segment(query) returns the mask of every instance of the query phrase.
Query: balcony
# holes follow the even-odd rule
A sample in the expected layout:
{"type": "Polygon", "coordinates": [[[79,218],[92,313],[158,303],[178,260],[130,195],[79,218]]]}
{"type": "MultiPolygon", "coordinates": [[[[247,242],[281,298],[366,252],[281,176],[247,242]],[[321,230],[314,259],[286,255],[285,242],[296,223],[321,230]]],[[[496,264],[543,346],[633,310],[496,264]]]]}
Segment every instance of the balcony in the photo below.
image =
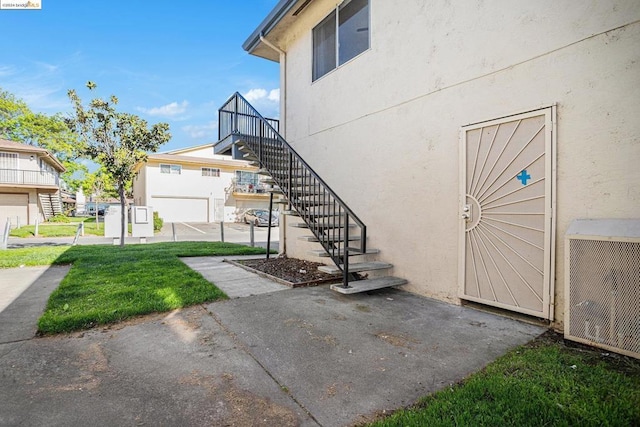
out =
{"type": "Polygon", "coordinates": [[[233,182],[231,187],[232,193],[251,194],[264,194],[266,191],[266,186],[261,183],[237,183],[233,182]]]}
{"type": "Polygon", "coordinates": [[[36,187],[45,187],[43,186],[55,187],[59,187],[59,174],[46,171],[32,171],[13,169],[0,169],[0,185],[6,184],[15,185],[20,185],[36,187]]]}
{"type": "MultiPolygon", "coordinates": [[[[238,152],[237,148],[234,144],[238,141],[239,135],[255,134],[257,131],[255,118],[252,112],[247,109],[243,104],[239,104],[236,97],[231,97],[219,110],[218,114],[219,120],[219,140],[214,146],[214,153],[219,154],[232,155],[234,159],[242,159],[242,154],[238,152]]],[[[279,130],[279,120],[275,119],[263,118],[277,133],[279,130]]]]}

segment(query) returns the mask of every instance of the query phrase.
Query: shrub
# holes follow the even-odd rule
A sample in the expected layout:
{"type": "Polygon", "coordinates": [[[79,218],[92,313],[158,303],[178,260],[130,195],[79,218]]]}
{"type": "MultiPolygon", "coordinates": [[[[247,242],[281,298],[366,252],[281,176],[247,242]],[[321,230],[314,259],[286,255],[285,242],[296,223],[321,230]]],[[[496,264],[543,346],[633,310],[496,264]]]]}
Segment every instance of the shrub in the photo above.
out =
{"type": "Polygon", "coordinates": [[[159,231],[162,229],[163,225],[164,222],[162,218],[160,218],[158,212],[154,210],[153,215],[154,231],[159,231]]]}
{"type": "Polygon", "coordinates": [[[48,222],[63,223],[67,223],[71,221],[69,217],[63,214],[58,214],[48,219],[48,222]]]}

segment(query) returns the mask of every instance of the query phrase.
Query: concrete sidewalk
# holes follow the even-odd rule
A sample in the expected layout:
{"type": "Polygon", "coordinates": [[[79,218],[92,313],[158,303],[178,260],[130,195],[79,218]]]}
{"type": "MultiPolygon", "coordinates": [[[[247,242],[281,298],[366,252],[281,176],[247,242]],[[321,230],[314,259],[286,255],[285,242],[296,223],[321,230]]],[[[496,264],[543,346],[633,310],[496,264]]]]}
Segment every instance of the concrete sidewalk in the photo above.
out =
{"type": "Polygon", "coordinates": [[[37,322],[45,308],[49,296],[58,286],[60,282],[69,271],[70,266],[52,266],[48,267],[31,267],[4,269],[0,269],[0,343],[5,343],[30,339],[34,337],[37,331],[37,322]]]}
{"type": "MultiPolygon", "coordinates": [[[[342,426],[365,420],[374,414],[407,405],[426,394],[454,383],[479,369],[514,346],[524,343],[543,332],[543,328],[463,307],[454,306],[392,289],[364,295],[342,296],[325,287],[286,289],[277,286],[262,293],[145,317],[109,327],[61,336],[0,341],[0,425],[215,425],[342,426]]],[[[250,278],[233,280],[233,271],[216,259],[191,260],[193,268],[202,270],[206,278],[230,289],[235,285],[251,290],[250,278]]],[[[10,313],[16,323],[34,324],[11,306],[23,303],[20,296],[3,313],[10,313]]]]}

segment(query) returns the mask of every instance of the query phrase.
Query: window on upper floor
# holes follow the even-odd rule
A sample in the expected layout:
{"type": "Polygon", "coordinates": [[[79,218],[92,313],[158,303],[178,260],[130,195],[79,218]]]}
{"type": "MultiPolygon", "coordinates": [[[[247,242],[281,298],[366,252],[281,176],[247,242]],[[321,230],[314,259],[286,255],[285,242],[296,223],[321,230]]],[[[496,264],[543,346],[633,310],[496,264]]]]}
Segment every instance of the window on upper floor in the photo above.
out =
{"type": "Polygon", "coordinates": [[[370,44],[369,17],[369,0],[346,0],[319,24],[313,30],[313,64],[312,79],[315,81],[329,72],[352,59],[369,48],[370,44]]]}
{"type": "Polygon", "coordinates": [[[18,169],[18,154],[16,153],[4,152],[0,152],[0,169],[18,169]]]}
{"type": "Polygon", "coordinates": [[[202,174],[202,176],[213,177],[220,177],[220,169],[216,168],[203,167],[201,168],[202,174]]]}
{"type": "Polygon", "coordinates": [[[160,173],[165,174],[181,174],[182,166],[180,165],[164,164],[160,164],[160,173]]]}

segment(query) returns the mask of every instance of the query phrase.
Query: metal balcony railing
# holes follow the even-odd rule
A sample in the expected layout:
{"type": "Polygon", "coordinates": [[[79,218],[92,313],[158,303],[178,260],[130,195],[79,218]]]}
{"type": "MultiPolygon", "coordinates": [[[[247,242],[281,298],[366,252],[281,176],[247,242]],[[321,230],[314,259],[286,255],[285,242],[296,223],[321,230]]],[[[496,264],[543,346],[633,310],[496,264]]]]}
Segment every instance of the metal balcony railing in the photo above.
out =
{"type": "Polygon", "coordinates": [[[30,185],[39,186],[59,186],[59,175],[55,173],[44,171],[33,171],[13,169],[0,169],[0,184],[30,185]]]}
{"type": "Polygon", "coordinates": [[[259,194],[262,194],[266,192],[266,186],[261,183],[240,183],[232,182],[231,189],[233,193],[259,194]]]}
{"type": "Polygon", "coordinates": [[[294,208],[343,274],[343,285],[348,288],[349,272],[349,253],[366,253],[366,226],[355,214],[293,148],[287,143],[274,126],[276,121],[263,118],[248,101],[237,92],[219,109],[220,137],[221,141],[230,136],[237,137],[242,150],[259,163],[261,168],[266,169],[284,194],[292,208],[294,208]]]}

